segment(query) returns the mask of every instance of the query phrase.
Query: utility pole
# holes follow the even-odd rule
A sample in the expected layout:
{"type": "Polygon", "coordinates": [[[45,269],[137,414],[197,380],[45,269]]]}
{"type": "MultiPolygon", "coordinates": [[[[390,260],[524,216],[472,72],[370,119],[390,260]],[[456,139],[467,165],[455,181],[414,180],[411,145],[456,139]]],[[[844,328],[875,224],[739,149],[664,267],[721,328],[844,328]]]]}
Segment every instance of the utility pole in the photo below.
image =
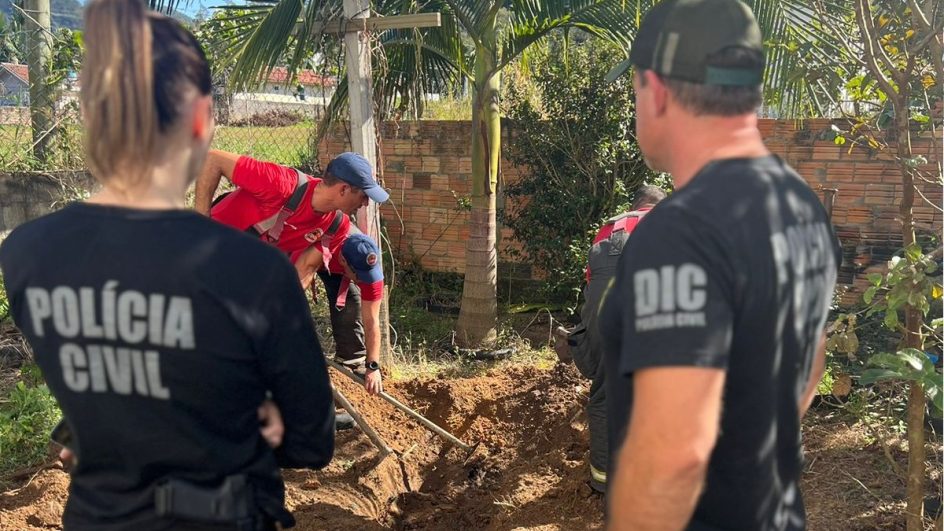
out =
{"type": "MultiPolygon", "coordinates": [[[[363,156],[369,161],[373,175],[377,175],[376,129],[373,110],[373,87],[369,35],[367,29],[432,27],[440,25],[440,14],[436,13],[370,18],[370,0],[343,0],[343,6],[345,21],[334,21],[325,27],[328,32],[338,31],[344,34],[349,98],[350,125],[352,149],[363,156]]],[[[380,226],[379,205],[371,201],[368,206],[359,210],[357,214],[358,227],[368,235],[382,248],[380,226]]],[[[381,339],[381,351],[384,363],[391,366],[388,297],[385,290],[380,313],[381,339]]]]}
{"type": "MultiPolygon", "coordinates": [[[[351,31],[344,34],[349,95],[350,128],[352,149],[366,158],[369,162],[373,177],[377,177],[376,132],[373,113],[371,58],[369,44],[369,35],[363,31],[351,31]]],[[[360,208],[357,214],[357,223],[360,229],[374,240],[382,250],[380,227],[379,205],[371,200],[367,207],[360,208]]],[[[382,364],[391,365],[388,298],[385,290],[380,309],[381,349],[382,364]]],[[[351,20],[368,18],[370,13],[370,0],[343,0],[344,17],[351,20]]],[[[382,252],[378,259],[382,265],[382,252]]]]}
{"type": "Polygon", "coordinates": [[[50,0],[24,0],[25,25],[27,32],[30,110],[34,158],[41,164],[47,160],[49,143],[52,137],[53,121],[53,112],[52,89],[47,84],[52,48],[50,0]]]}

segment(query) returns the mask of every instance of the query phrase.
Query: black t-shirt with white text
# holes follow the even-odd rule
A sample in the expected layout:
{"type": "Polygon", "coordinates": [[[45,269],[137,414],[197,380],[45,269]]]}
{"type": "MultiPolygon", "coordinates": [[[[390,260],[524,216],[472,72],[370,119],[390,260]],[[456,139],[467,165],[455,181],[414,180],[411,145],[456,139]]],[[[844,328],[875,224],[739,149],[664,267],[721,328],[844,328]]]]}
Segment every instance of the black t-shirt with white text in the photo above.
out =
{"type": "Polygon", "coordinates": [[[14,320],[29,341],[46,381],[74,434],[73,449],[77,457],[63,520],[66,529],[172,529],[175,523],[155,516],[154,485],[171,478],[206,487],[217,487],[227,475],[248,474],[259,507],[272,516],[283,512],[284,486],[278,466],[321,468],[330,461],[334,446],[334,411],[326,365],[295,270],[278,250],[188,210],[140,210],[79,203],[15,228],[0,247],[0,260],[14,320]],[[257,410],[269,391],[279,407],[285,424],[283,444],[273,452],[261,437],[257,410]]]}
{"type": "Polygon", "coordinates": [[[625,436],[632,407],[632,373],[647,368],[677,366],[716,368],[726,371],[719,436],[709,462],[705,486],[688,530],[805,530],[805,511],[799,489],[802,456],[798,404],[804,391],[826,319],[842,254],[823,205],[803,180],[779,158],[770,156],[751,159],[732,159],[710,162],[685,186],[655,207],[635,231],[621,257],[615,282],[606,295],[599,326],[606,346],[607,396],[612,477],[619,449],[625,436]]]}

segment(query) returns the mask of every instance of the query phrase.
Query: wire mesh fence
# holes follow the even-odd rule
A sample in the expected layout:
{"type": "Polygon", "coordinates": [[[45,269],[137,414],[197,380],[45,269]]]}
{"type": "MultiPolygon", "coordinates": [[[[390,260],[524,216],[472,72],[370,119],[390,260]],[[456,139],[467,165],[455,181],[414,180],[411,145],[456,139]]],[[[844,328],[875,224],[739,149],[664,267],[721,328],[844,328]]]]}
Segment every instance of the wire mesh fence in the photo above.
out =
{"type": "Polygon", "coordinates": [[[214,148],[251,156],[260,159],[297,167],[309,167],[315,159],[316,148],[313,144],[318,127],[324,115],[325,101],[321,98],[300,99],[294,95],[290,96],[270,93],[238,93],[225,102],[217,97],[217,127],[213,145],[214,148]]]}
{"type": "MultiPolygon", "coordinates": [[[[238,94],[233,97],[232,106],[224,120],[218,119],[213,147],[219,149],[293,166],[311,166],[315,157],[315,147],[311,145],[325,108],[320,101],[310,102],[289,101],[266,94],[238,94]]],[[[77,94],[70,94],[60,97],[55,106],[53,130],[49,132],[51,141],[45,162],[40,162],[34,154],[34,135],[31,127],[28,97],[10,98],[5,105],[0,105],[0,171],[47,170],[67,170],[84,168],[82,139],[84,132],[78,111],[77,94]]]]}

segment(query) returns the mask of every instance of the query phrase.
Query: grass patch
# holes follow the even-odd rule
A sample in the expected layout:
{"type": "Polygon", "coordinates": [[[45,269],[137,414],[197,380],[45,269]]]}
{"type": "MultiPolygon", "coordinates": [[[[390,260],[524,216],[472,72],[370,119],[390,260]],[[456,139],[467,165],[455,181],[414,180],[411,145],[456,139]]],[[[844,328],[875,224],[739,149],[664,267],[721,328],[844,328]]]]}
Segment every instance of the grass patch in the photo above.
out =
{"type": "Polygon", "coordinates": [[[470,97],[463,98],[445,97],[438,100],[431,100],[426,102],[423,111],[422,120],[463,121],[471,120],[472,101],[470,97]]]}
{"type": "Polygon", "coordinates": [[[35,382],[36,378],[28,373],[37,371],[21,370],[21,376],[25,377],[17,382],[8,393],[0,399],[0,483],[12,473],[43,463],[47,457],[50,433],[62,416],[56,401],[45,384],[35,382]]]}
{"type": "MultiPolygon", "coordinates": [[[[212,148],[251,156],[258,159],[272,161],[291,166],[298,166],[307,162],[310,157],[309,138],[316,126],[314,122],[307,121],[294,125],[282,127],[243,127],[217,126],[212,148]]],[[[34,167],[31,150],[31,131],[29,126],[0,125],[0,167],[6,171],[27,170],[34,167]]],[[[70,167],[81,167],[83,157],[81,141],[83,131],[80,124],[71,124],[64,126],[63,137],[67,140],[64,144],[65,153],[54,153],[50,161],[46,166],[51,169],[60,169],[70,167]]]]}
{"type": "Polygon", "coordinates": [[[271,161],[290,166],[299,166],[305,164],[310,157],[309,138],[316,125],[312,122],[303,122],[295,125],[280,127],[241,127],[221,126],[217,127],[213,143],[213,148],[250,156],[262,160],[271,161]]]}

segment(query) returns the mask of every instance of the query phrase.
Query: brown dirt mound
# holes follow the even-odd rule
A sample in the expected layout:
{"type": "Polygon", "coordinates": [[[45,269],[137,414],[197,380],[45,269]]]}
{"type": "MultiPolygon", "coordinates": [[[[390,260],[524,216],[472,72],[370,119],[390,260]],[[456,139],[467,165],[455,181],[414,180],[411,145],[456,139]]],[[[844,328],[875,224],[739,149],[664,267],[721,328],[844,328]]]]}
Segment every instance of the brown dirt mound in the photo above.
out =
{"type": "MultiPolygon", "coordinates": [[[[583,406],[588,385],[571,366],[545,370],[521,366],[493,370],[480,377],[387,383],[387,391],[470,444],[480,443],[472,455],[447,445],[388,404],[367,396],[361,387],[333,372],[334,383],[360,410],[398,455],[382,459],[366,437],[356,429],[338,434],[336,457],[324,471],[285,470],[288,505],[302,530],[339,529],[375,530],[382,529],[570,530],[601,529],[604,502],[587,487],[587,434],[583,406]]],[[[809,458],[813,461],[804,482],[811,529],[895,529],[901,525],[903,487],[880,465],[884,455],[868,444],[866,435],[834,418],[814,414],[807,424],[809,458]]],[[[68,489],[68,476],[60,470],[46,470],[37,475],[26,487],[0,495],[0,530],[56,529],[68,489]]]]}

